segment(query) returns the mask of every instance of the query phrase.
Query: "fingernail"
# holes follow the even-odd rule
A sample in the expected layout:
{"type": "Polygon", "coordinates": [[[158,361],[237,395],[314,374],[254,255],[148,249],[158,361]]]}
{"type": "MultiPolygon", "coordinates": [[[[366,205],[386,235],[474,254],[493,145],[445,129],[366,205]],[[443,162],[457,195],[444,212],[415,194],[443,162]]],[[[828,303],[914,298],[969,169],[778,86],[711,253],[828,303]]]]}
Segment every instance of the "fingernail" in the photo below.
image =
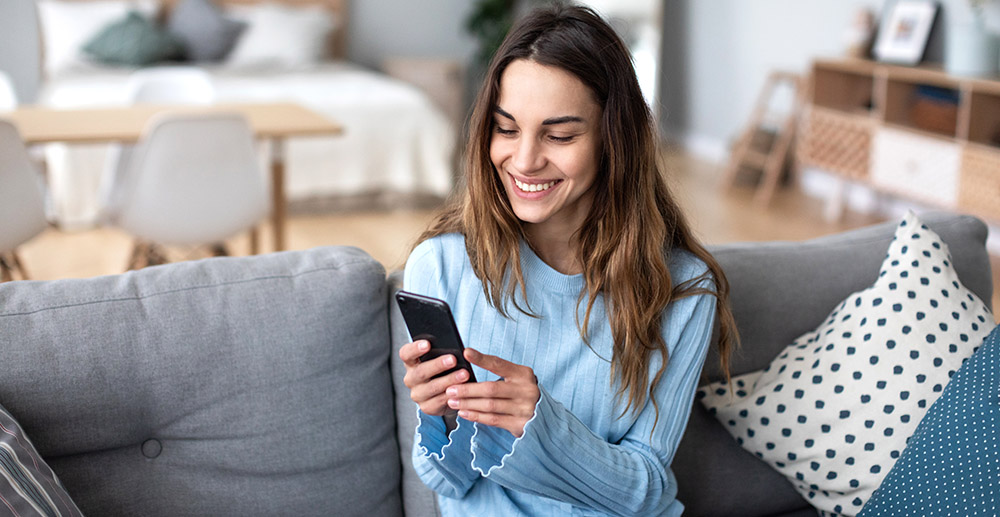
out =
{"type": "Polygon", "coordinates": [[[454,356],[450,355],[446,355],[443,359],[443,364],[446,366],[454,366],[456,362],[456,360],[454,356]]]}
{"type": "Polygon", "coordinates": [[[457,390],[457,388],[453,387],[449,387],[446,391],[447,395],[451,397],[455,397],[458,395],[457,390]]]}
{"type": "Polygon", "coordinates": [[[429,342],[425,341],[420,341],[418,344],[418,349],[421,351],[427,351],[430,347],[429,342]]]}
{"type": "Polygon", "coordinates": [[[459,370],[456,374],[456,379],[460,381],[464,381],[468,378],[468,374],[466,370],[459,370]]]}
{"type": "Polygon", "coordinates": [[[460,410],[459,412],[458,410],[458,416],[463,418],[467,418],[469,415],[469,413],[468,412],[464,410],[460,410]]]}
{"type": "Polygon", "coordinates": [[[452,408],[457,409],[459,404],[459,401],[454,399],[449,399],[447,403],[448,403],[448,406],[452,408]]]}

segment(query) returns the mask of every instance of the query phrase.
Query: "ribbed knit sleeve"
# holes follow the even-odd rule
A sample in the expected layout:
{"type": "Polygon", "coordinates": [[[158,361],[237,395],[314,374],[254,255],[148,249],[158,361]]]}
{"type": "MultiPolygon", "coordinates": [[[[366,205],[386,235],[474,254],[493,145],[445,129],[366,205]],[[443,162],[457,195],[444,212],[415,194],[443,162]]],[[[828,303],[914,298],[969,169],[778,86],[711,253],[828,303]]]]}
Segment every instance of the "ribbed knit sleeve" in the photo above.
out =
{"type": "MultiPolygon", "coordinates": [[[[471,468],[472,455],[468,445],[474,430],[472,423],[458,418],[458,427],[448,434],[443,418],[424,414],[415,406],[418,416],[418,422],[412,457],[414,468],[423,482],[434,491],[447,497],[456,498],[463,496],[480,475],[471,468]]],[[[445,298],[447,287],[443,270],[442,256],[435,241],[424,241],[411,253],[404,271],[404,289],[437,298],[445,298]]]]}
{"type": "Polygon", "coordinates": [[[473,467],[487,478],[510,489],[531,493],[614,515],[663,515],[674,500],[677,490],[676,481],[669,467],[686,425],[696,386],[705,357],[714,319],[715,298],[706,294],[675,302],[665,320],[664,335],[673,353],[664,376],[656,389],[656,404],[660,407],[658,423],[653,401],[647,401],[635,423],[619,443],[609,443],[595,434],[543,388],[533,419],[529,421],[521,438],[515,439],[505,430],[478,424],[472,439],[473,467]]]}

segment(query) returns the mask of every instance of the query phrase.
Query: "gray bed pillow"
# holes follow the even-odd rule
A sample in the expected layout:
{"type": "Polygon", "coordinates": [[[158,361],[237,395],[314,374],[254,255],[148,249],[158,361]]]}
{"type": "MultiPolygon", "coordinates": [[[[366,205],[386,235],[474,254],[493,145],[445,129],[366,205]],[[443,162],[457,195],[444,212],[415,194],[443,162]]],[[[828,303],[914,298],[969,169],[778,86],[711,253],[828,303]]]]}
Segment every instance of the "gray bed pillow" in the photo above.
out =
{"type": "Polygon", "coordinates": [[[166,28],[185,45],[187,59],[191,61],[219,61],[225,58],[232,48],[247,25],[243,22],[227,18],[211,0],[182,0],[171,11],[166,28]]]}

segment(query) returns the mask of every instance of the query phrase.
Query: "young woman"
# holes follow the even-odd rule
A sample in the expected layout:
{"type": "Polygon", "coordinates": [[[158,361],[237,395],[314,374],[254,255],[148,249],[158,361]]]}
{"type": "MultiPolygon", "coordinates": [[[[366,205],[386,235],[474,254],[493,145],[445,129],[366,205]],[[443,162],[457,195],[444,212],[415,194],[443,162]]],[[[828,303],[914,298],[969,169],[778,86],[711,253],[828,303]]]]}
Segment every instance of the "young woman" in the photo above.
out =
{"type": "Polygon", "coordinates": [[[693,237],[659,170],[653,121],[639,89],[626,47],[605,22],[585,7],[556,7],[532,12],[511,31],[494,58],[473,110],[463,195],[438,216],[409,257],[404,276],[405,289],[448,301],[466,344],[465,358],[475,366],[476,384],[461,370],[436,378],[456,364],[451,355],[420,363],[429,346],[424,340],[404,345],[399,353],[407,371],[404,381],[420,409],[414,454],[417,473],[437,493],[443,515],[557,515],[580,514],[679,515],[684,507],[676,500],[676,481],[669,467],[686,424],[715,320],[720,320],[722,358],[726,358],[734,335],[725,278],[717,263],[693,237]]]}

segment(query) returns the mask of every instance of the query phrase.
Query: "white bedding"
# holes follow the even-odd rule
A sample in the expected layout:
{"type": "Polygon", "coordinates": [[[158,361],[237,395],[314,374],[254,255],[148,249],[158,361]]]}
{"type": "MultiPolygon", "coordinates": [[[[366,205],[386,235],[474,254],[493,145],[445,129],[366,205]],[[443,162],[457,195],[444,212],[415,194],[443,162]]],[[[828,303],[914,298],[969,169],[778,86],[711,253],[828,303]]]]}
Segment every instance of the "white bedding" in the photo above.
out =
{"type": "MultiPolygon", "coordinates": [[[[451,190],[453,178],[452,161],[456,133],[446,118],[421,91],[408,84],[348,63],[337,62],[290,70],[210,68],[218,102],[295,101],[331,118],[346,127],[344,134],[334,137],[290,138],[285,150],[287,194],[290,200],[385,192],[445,196],[451,190]]],[[[100,177],[105,167],[108,145],[74,145],[58,147],[48,154],[53,214],[63,226],[75,227],[94,224],[99,212],[97,191],[100,177]]],[[[77,108],[127,104],[128,70],[85,65],[64,72],[43,86],[40,103],[63,108],[77,108]]]]}

